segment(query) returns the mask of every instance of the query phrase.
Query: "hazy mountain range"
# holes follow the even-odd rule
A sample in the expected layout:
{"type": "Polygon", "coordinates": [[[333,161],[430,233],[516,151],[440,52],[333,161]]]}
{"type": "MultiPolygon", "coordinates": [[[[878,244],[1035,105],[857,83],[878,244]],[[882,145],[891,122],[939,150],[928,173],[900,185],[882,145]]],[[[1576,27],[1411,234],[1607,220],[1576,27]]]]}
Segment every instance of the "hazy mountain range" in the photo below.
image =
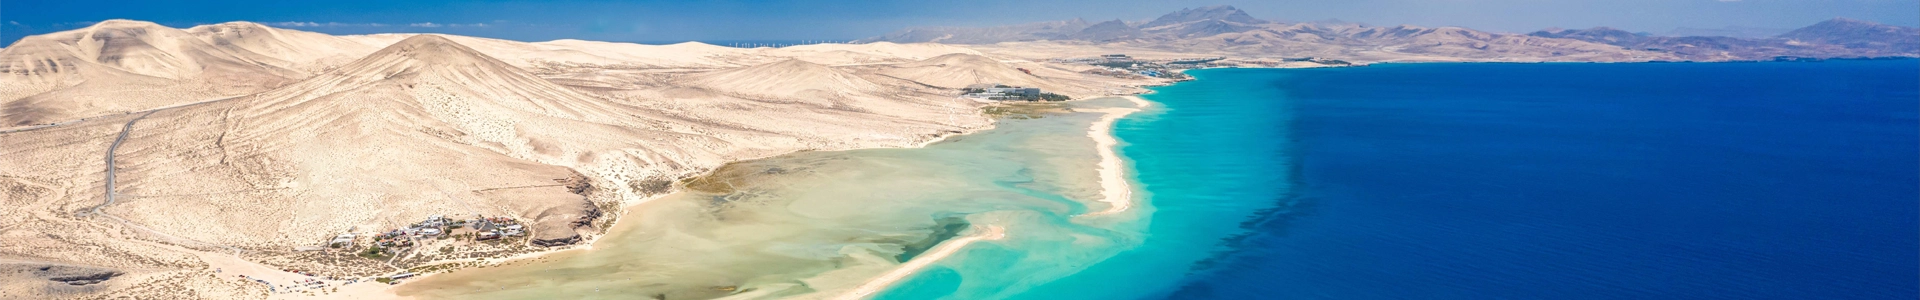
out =
{"type": "Polygon", "coordinates": [[[861,41],[928,42],[959,44],[990,44],[1006,42],[1045,41],[1129,46],[1187,52],[1255,56],[1314,56],[1363,60],[1445,60],[1449,58],[1468,60],[1612,61],[1667,60],[1721,61],[1730,60],[1763,60],[1781,56],[1820,57],[1863,57],[1920,56],[1920,29],[1839,18],[1769,37],[1720,36],[1655,36],[1603,27],[1577,30],[1552,29],[1526,34],[1496,33],[1457,27],[1431,28],[1407,25],[1380,27],[1344,22],[1281,23],[1258,19],[1232,6],[1213,6],[1174,12],[1144,23],[1115,20],[1093,23],[1079,19],[983,28],[934,27],[905,29],[861,41]]]}

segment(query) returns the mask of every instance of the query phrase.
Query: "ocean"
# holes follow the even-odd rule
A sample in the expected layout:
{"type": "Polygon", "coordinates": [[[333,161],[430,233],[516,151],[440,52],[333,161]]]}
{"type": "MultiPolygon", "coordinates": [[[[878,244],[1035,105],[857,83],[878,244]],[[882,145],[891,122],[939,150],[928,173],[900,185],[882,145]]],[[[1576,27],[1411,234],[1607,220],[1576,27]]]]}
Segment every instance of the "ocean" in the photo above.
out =
{"type": "Polygon", "coordinates": [[[1389,64],[1339,69],[1210,69],[1189,72],[1198,80],[1154,88],[1149,107],[1114,124],[1138,205],[1119,213],[1100,216],[1098,158],[1086,130],[1107,108],[1130,106],[1125,99],[1110,98],[994,112],[1004,119],[994,128],[917,148],[806,152],[732,164],[687,185],[689,189],[633,208],[589,251],[569,251],[505,265],[434,275],[399,287],[399,295],[429,298],[496,299],[764,298],[772,297],[851,298],[853,287],[916,258],[929,264],[872,295],[872,299],[1373,299],[1916,298],[1920,293],[1920,60],[1894,60],[1802,63],[1626,64],[1389,64]],[[971,243],[946,253],[937,245],[962,239],[971,243]],[[1004,229],[1004,237],[976,239],[988,227],[1004,229]]]}
{"type": "MultiPolygon", "coordinates": [[[[1199,80],[1163,88],[1147,98],[1165,104],[1165,112],[1123,122],[1119,133],[1158,209],[1142,251],[1203,241],[1164,241],[1159,236],[1189,236],[1184,220],[1230,216],[1212,209],[1263,207],[1196,268],[1182,271],[1177,284],[1146,291],[1152,298],[1187,299],[1911,299],[1920,296],[1920,208],[1920,60],[1799,63],[1555,64],[1388,64],[1357,68],[1294,70],[1221,69],[1193,72],[1199,80]]],[[[1059,293],[1096,286],[1066,278],[1059,293]]],[[[1110,272],[1133,271],[1128,261],[1107,261],[1110,272]]]]}

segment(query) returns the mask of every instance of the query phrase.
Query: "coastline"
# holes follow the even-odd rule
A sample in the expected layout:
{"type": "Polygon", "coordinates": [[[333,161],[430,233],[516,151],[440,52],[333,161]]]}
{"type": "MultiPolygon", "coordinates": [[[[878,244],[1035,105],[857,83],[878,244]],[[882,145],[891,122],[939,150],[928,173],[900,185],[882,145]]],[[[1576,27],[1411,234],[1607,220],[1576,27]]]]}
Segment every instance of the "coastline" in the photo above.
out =
{"type": "MultiPolygon", "coordinates": [[[[363,299],[416,299],[415,297],[398,295],[394,291],[403,286],[442,274],[466,268],[422,274],[396,284],[388,285],[374,285],[372,280],[337,287],[338,292],[310,296],[303,294],[277,294],[269,295],[269,299],[324,299],[328,300],[363,299]]],[[[594,244],[598,242],[619,224],[621,220],[617,219],[606,224],[607,230],[595,233],[582,234],[582,241],[578,244],[496,258],[465,258],[434,261],[421,264],[423,266],[469,262],[480,262],[485,267],[501,266],[512,263],[534,260],[560,253],[572,251],[593,251],[594,244]]],[[[957,132],[945,133],[919,142],[896,147],[903,149],[922,148],[954,137],[966,135],[994,128],[997,122],[990,122],[982,126],[962,129],[957,132]]],[[[652,201],[682,192],[682,190],[649,196],[629,203],[621,203],[619,213],[613,217],[628,215],[638,206],[652,201]]],[[[728,164],[769,158],[807,151],[803,150],[730,161],[728,164]]],[[[716,167],[700,173],[676,179],[676,181],[707,176],[720,168],[716,167]]],[[[890,147],[843,149],[841,150],[878,149],[890,147]]]]}
{"type": "Polygon", "coordinates": [[[852,290],[832,299],[851,300],[863,299],[885,289],[893,284],[905,279],[930,265],[954,254],[972,243],[984,240],[998,240],[1006,237],[1005,228],[994,225],[985,225],[977,228],[980,232],[967,236],[958,238],[942,243],[924,255],[908,261],[888,272],[883,274],[856,287],[852,290]]]}
{"type": "MultiPolygon", "coordinates": [[[[382,286],[369,284],[342,285],[338,292],[309,296],[302,294],[275,294],[268,297],[274,299],[416,299],[415,297],[403,296],[393,293],[397,288],[450,271],[445,271],[417,275],[413,278],[396,284],[382,286]]],[[[525,253],[499,258],[469,258],[435,261],[423,264],[423,266],[467,262],[481,262],[490,267],[531,260],[536,260],[547,256],[570,251],[591,251],[597,242],[619,224],[620,219],[606,223],[607,231],[581,235],[583,241],[575,245],[525,253]]],[[[904,145],[897,147],[881,147],[842,149],[834,151],[893,148],[907,149],[920,148],[956,137],[967,135],[995,128],[998,123],[996,119],[981,126],[961,129],[956,132],[946,132],[919,142],[904,145]]],[[[637,206],[681,192],[681,190],[650,196],[628,203],[621,203],[620,210],[615,217],[627,215],[637,206]]],[[[758,157],[746,158],[727,162],[727,164],[764,159],[812,150],[801,150],[758,157]]],[[[690,178],[695,178],[711,175],[718,167],[677,179],[676,182],[690,178]]],[[[991,225],[993,232],[1002,232],[999,227],[991,225]]],[[[1000,238],[1004,233],[992,236],[989,240],[1000,238]]],[[[928,260],[937,261],[938,257],[928,260]]]]}
{"type": "Polygon", "coordinates": [[[1115,108],[1103,109],[1107,114],[1089,126],[1087,136],[1095,141],[1095,147],[1100,159],[1097,168],[1102,189],[1100,201],[1110,204],[1108,209],[1098,212],[1090,213],[1082,216],[1101,216],[1126,211],[1134,205],[1132,197],[1132,186],[1127,177],[1127,169],[1124,162],[1117,153],[1118,140],[1113,131],[1114,124],[1120,119],[1153,105],[1136,94],[1123,97],[1134,104],[1135,108],[1115,108]]]}
{"type": "MultiPolygon", "coordinates": [[[[1074,217],[1086,217],[1107,215],[1127,211],[1133,207],[1132,190],[1133,186],[1126,176],[1128,172],[1124,162],[1117,153],[1118,140],[1113,131],[1114,124],[1120,119],[1149,107],[1153,104],[1137,95],[1119,96],[1135,105],[1131,108],[1108,108],[1088,111],[1105,113],[1102,117],[1089,125],[1086,136],[1095,141],[1095,149],[1100,159],[1095,166],[1101,188],[1100,197],[1097,201],[1109,204],[1107,209],[1099,212],[1084,214],[1074,217]]],[[[944,242],[926,254],[906,262],[879,276],[875,277],[832,299],[849,300],[862,299],[884,290],[888,287],[917,273],[928,266],[946,258],[973,243],[984,240],[998,240],[1006,236],[1005,228],[995,225],[981,225],[982,232],[944,242]]]]}
{"type": "MultiPolygon", "coordinates": [[[[1098,99],[1113,97],[1126,99],[1135,106],[1094,109],[1081,111],[1104,113],[1101,117],[1088,126],[1086,136],[1094,141],[1096,153],[1100,158],[1095,168],[1101,188],[1097,202],[1107,203],[1109,207],[1099,212],[1087,213],[1076,217],[1109,215],[1130,210],[1134,205],[1132,197],[1132,185],[1127,177],[1128,171],[1124,160],[1117,154],[1118,139],[1113,134],[1113,126],[1118,120],[1153,105],[1138,95],[1126,95],[1091,98],[1098,99]]],[[[889,287],[918,273],[923,269],[956,253],[973,243],[985,240],[998,240],[1005,237],[1008,230],[1000,225],[982,225],[976,227],[976,233],[942,243],[927,254],[899,265],[844,292],[835,292],[832,299],[862,299],[885,290],[889,287]]],[[[448,272],[443,271],[419,275],[413,279],[392,285],[358,284],[338,287],[340,291],[323,295],[279,294],[272,297],[278,299],[415,299],[415,297],[397,295],[397,288],[448,272]]],[[[588,251],[622,221],[617,219],[607,224],[608,231],[591,234],[580,244],[563,248],[525,253],[503,258],[481,259],[459,259],[438,261],[425,265],[471,262],[478,262],[488,266],[498,266],[520,262],[536,261],[553,254],[579,250],[588,251]]],[[[937,136],[918,143],[903,145],[903,149],[921,148],[956,137],[975,133],[997,127],[998,121],[977,127],[937,136]]],[[[620,216],[631,214],[636,207],[652,200],[679,193],[679,191],[652,196],[621,206],[620,216]]],[[[762,157],[738,160],[730,163],[769,158],[804,151],[796,151],[762,157]]],[[[713,169],[687,178],[695,178],[712,174],[713,169]]]]}

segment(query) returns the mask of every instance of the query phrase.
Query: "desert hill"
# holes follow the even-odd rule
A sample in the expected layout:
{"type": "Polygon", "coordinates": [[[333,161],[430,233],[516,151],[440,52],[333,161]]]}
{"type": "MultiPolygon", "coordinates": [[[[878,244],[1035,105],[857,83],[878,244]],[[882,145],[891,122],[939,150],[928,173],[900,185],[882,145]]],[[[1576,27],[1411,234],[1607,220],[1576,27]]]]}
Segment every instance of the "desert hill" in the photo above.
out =
{"type": "Polygon", "coordinates": [[[340,233],[399,220],[423,218],[415,211],[391,207],[437,207],[441,214],[464,213],[517,216],[533,221],[537,240],[564,241],[577,238],[568,223],[597,214],[594,204],[554,182],[579,176],[568,168],[539,162],[565,156],[566,145],[538,144],[560,132],[590,133],[623,132],[677,136],[607,124],[611,110],[590,97],[548,82],[441,37],[425,35],[408,38],[330,72],[254,96],[153,114],[128,137],[123,193],[142,195],[180,195],[208,191],[251,191],[158,201],[132,200],[108,211],[154,229],[198,240],[224,244],[289,247],[304,243],[303,237],[284,235],[302,229],[340,233]],[[521,186],[504,194],[471,191],[521,186]],[[260,203],[236,208],[222,203],[260,203]]]}
{"type": "Polygon", "coordinates": [[[300,70],[311,73],[359,58],[386,45],[370,43],[313,32],[279,29],[252,22],[228,22],[217,24],[203,25],[187,28],[186,32],[212,45],[243,56],[250,57],[257,61],[282,68],[300,70]]]}
{"type": "Polygon", "coordinates": [[[1037,76],[1031,75],[993,59],[978,55],[968,54],[950,54],[914,62],[894,65],[881,71],[882,74],[934,86],[958,89],[974,84],[991,83],[1031,87],[1039,87],[1052,90],[1062,89],[1058,85],[1037,76]]]}
{"type": "Polygon", "coordinates": [[[834,94],[851,94],[880,92],[885,88],[852,74],[833,69],[826,66],[797,59],[788,59],[779,62],[740,68],[715,71],[697,75],[687,81],[688,85],[752,96],[779,98],[790,98],[809,93],[834,94]]]}
{"type": "Polygon", "coordinates": [[[179,79],[207,72],[253,72],[271,75],[293,75],[287,70],[277,69],[265,64],[254,57],[239,55],[208,43],[186,31],[162,26],[149,22],[122,20],[110,20],[77,30],[25,38],[4,50],[0,65],[11,74],[56,74],[81,68],[104,67],[124,72],[160,78],[179,79]]]}
{"type": "MultiPolygon", "coordinates": [[[[383,34],[339,36],[270,27],[247,21],[196,26],[183,30],[140,21],[110,20],[86,28],[24,38],[0,53],[0,128],[39,125],[233,97],[264,91],[336,68],[418,34],[383,34]]],[[[669,45],[649,45],[572,40],[560,40],[536,43],[436,34],[518,68],[556,77],[589,76],[566,81],[570,84],[617,86],[664,82],[652,73],[700,71],[750,66],[795,59],[824,64],[877,64],[907,62],[950,53],[979,53],[968,49],[946,45],[877,43],[862,45],[829,44],[751,49],[716,46],[692,42],[669,45]]]]}
{"type": "Polygon", "coordinates": [[[235,52],[207,42],[189,32],[142,21],[110,20],[77,30],[23,38],[0,52],[0,125],[8,127],[44,123],[250,93],[283,84],[307,76],[304,72],[275,65],[266,57],[235,52]]]}

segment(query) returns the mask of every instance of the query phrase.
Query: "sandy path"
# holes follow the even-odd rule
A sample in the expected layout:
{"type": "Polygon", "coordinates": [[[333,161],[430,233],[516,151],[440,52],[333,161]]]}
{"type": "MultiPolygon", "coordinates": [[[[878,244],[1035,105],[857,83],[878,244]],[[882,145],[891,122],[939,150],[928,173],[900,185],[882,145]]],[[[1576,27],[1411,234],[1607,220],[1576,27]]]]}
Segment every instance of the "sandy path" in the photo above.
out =
{"type": "Polygon", "coordinates": [[[1113,128],[1117,120],[1151,105],[1152,104],[1137,96],[1128,96],[1124,97],[1135,104],[1135,108],[1114,108],[1099,110],[1108,113],[1089,127],[1088,136],[1096,142],[1096,150],[1101,160],[1096,164],[1101,187],[1101,201],[1110,204],[1108,209],[1098,212],[1090,213],[1082,216],[1098,216],[1126,211],[1133,206],[1132,187],[1126,177],[1126,169],[1115,148],[1119,142],[1113,134],[1113,128]]]}
{"type": "Polygon", "coordinates": [[[984,240],[997,240],[1005,237],[1005,231],[1001,226],[987,225],[979,228],[980,232],[969,236],[953,239],[943,243],[922,255],[913,259],[882,275],[862,284],[854,289],[834,298],[848,300],[863,299],[915,273],[936,262],[956,253],[961,249],[972,243],[984,240]]]}

